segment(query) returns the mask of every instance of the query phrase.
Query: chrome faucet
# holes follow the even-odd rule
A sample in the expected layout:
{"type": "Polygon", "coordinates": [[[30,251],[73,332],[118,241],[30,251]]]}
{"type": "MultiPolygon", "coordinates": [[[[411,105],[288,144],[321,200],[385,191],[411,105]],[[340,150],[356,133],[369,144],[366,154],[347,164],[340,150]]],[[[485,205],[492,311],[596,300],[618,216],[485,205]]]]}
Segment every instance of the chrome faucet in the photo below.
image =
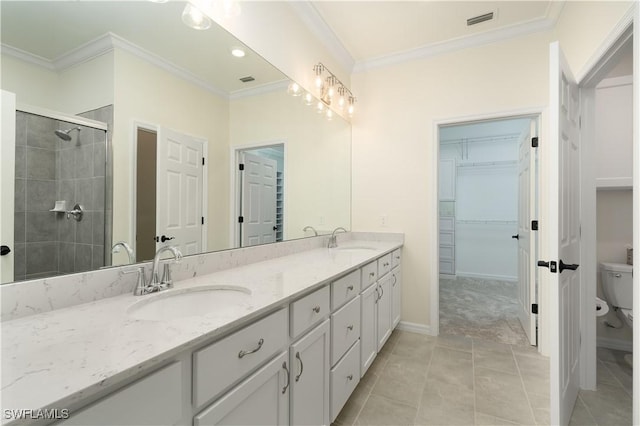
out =
{"type": "Polygon", "coordinates": [[[318,236],[318,233],[314,227],[310,226],[306,226],[303,228],[303,232],[310,230],[314,232],[314,236],[318,236]]]}
{"type": "Polygon", "coordinates": [[[128,243],[127,243],[123,241],[120,241],[115,243],[112,247],[112,253],[119,253],[120,251],[120,247],[124,248],[127,253],[129,262],[130,264],[135,263],[135,256],[133,250],[128,243]]]}
{"type": "Polygon", "coordinates": [[[180,262],[182,258],[182,254],[178,248],[171,246],[166,246],[161,248],[157,251],[153,260],[153,265],[150,278],[148,284],[146,281],[144,266],[139,266],[134,269],[121,271],[126,274],[136,272],[138,273],[137,282],[133,292],[133,294],[137,296],[144,295],[164,290],[173,287],[173,282],[171,277],[170,264],[165,262],[162,279],[159,278],[158,269],[161,254],[166,251],[171,251],[174,257],[175,262],[180,262]]]}
{"type": "Polygon", "coordinates": [[[345,233],[348,232],[347,230],[342,227],[335,228],[331,235],[328,242],[328,248],[336,248],[337,246],[337,238],[336,234],[339,230],[345,233]]]}

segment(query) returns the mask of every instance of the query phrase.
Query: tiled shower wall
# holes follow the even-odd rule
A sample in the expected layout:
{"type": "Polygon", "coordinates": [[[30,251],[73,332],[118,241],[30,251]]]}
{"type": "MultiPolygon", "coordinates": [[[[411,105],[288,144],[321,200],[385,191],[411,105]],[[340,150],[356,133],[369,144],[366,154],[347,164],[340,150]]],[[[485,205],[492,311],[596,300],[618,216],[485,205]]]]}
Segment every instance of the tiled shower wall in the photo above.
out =
{"type": "Polygon", "coordinates": [[[65,130],[75,126],[49,118],[17,111],[16,132],[15,232],[14,271],[16,280],[33,279],[73,272],[79,272],[94,269],[105,264],[105,161],[106,155],[105,132],[84,127],[79,131],[71,131],[72,141],[63,141],[54,134],[55,129],[65,130]],[[66,218],[64,213],[51,212],[56,200],[65,200],[68,211],[78,202],[84,207],[85,213],[81,222],[66,218]]]}

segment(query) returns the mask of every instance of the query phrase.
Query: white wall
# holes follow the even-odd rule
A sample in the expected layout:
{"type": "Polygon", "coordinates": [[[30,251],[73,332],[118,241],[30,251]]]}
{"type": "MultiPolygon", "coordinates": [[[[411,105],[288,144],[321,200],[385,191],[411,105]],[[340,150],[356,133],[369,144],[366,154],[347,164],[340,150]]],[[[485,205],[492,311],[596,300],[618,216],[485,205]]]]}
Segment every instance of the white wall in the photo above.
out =
{"type": "Polygon", "coordinates": [[[114,49],[114,86],[115,96],[113,146],[114,178],[114,203],[113,236],[114,240],[130,241],[131,217],[130,175],[134,120],[150,124],[160,125],[173,130],[208,140],[208,250],[229,249],[228,211],[229,201],[229,165],[228,161],[229,115],[228,101],[189,82],[179,78],[122,50],[114,49]]]}
{"type": "Polygon", "coordinates": [[[354,230],[405,232],[403,268],[403,307],[402,320],[426,326],[430,324],[430,286],[439,284],[429,281],[439,255],[431,252],[431,241],[438,236],[432,234],[434,217],[433,171],[437,166],[434,146],[434,128],[438,120],[458,118],[462,121],[468,116],[527,108],[543,108],[548,102],[548,46],[551,39],[551,33],[539,33],[498,43],[464,50],[354,75],[352,79],[355,92],[360,93],[359,112],[354,118],[353,139],[353,191],[352,204],[354,230]],[[388,227],[380,226],[380,215],[388,215],[388,227]]]}
{"type": "Polygon", "coordinates": [[[303,228],[309,224],[319,231],[330,231],[339,226],[347,228],[351,226],[350,202],[351,198],[351,128],[345,121],[339,118],[328,121],[311,107],[305,107],[299,97],[292,97],[283,90],[231,101],[230,118],[230,135],[232,148],[263,143],[285,142],[285,210],[284,219],[286,239],[304,237],[303,228]]]}

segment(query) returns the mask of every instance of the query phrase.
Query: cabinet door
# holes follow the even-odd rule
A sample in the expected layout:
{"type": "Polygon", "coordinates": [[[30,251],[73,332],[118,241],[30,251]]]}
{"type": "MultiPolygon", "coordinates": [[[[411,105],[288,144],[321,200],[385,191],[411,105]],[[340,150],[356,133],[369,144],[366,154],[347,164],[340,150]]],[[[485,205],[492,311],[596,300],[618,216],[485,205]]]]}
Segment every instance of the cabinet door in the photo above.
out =
{"type": "Polygon", "coordinates": [[[360,363],[361,377],[365,374],[377,355],[377,306],[376,301],[378,293],[376,284],[363,291],[360,296],[361,308],[361,322],[360,326],[361,338],[361,356],[360,363]]]}
{"type": "Polygon", "coordinates": [[[392,297],[391,282],[392,282],[391,275],[389,275],[378,281],[378,292],[379,292],[377,304],[377,350],[380,351],[386,342],[391,333],[391,301],[392,297]]]}
{"type": "Polygon", "coordinates": [[[456,183],[456,159],[440,159],[439,180],[439,201],[455,201],[456,183]]]}
{"type": "Polygon", "coordinates": [[[290,354],[291,376],[291,425],[330,425],[329,413],[330,405],[329,401],[330,343],[330,320],[327,319],[319,326],[291,346],[290,354]]]}
{"type": "Polygon", "coordinates": [[[400,321],[401,314],[402,292],[402,276],[401,272],[400,267],[397,267],[392,270],[392,280],[391,285],[392,289],[391,293],[392,297],[392,330],[396,327],[400,321]]]}
{"type": "Polygon", "coordinates": [[[223,425],[289,425],[289,395],[290,371],[287,352],[283,352],[272,361],[241,383],[195,417],[194,426],[225,424],[223,425]]]}

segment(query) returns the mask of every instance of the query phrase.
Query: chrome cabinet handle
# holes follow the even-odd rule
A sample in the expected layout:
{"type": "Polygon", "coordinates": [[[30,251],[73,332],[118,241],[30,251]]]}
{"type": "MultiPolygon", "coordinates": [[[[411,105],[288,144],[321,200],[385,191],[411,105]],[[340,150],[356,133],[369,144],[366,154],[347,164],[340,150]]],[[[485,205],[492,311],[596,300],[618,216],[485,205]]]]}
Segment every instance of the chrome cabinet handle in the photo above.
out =
{"type": "Polygon", "coordinates": [[[400,260],[401,258],[399,255],[395,257],[397,260],[400,260]]]}
{"type": "Polygon", "coordinates": [[[349,285],[347,288],[348,291],[350,291],[354,290],[354,286],[353,285],[349,285]]]}
{"type": "Polygon", "coordinates": [[[313,310],[315,313],[319,313],[321,308],[319,307],[321,306],[315,306],[313,309],[313,310]]]}
{"type": "Polygon", "coordinates": [[[349,381],[353,380],[353,375],[351,374],[347,376],[347,378],[349,381]]]}
{"type": "Polygon", "coordinates": [[[376,287],[375,290],[376,295],[374,303],[377,303],[380,298],[380,295],[378,291],[378,287],[376,287]]]}
{"type": "Polygon", "coordinates": [[[614,277],[619,278],[623,276],[619,273],[615,273],[617,274],[614,274],[614,277]]]}
{"type": "Polygon", "coordinates": [[[300,364],[300,370],[299,374],[295,377],[295,381],[298,382],[300,378],[303,373],[304,366],[299,352],[296,352],[296,357],[298,360],[300,364]]]}
{"type": "Polygon", "coordinates": [[[380,297],[381,300],[384,294],[384,289],[381,287],[379,287],[381,292],[380,297]]]}
{"type": "Polygon", "coordinates": [[[242,350],[238,353],[238,357],[241,358],[242,358],[246,355],[254,353],[260,350],[263,345],[264,341],[265,340],[261,338],[258,342],[258,346],[254,349],[249,351],[243,350],[242,350]]]}
{"type": "Polygon", "coordinates": [[[352,331],[354,327],[353,325],[349,325],[348,327],[347,325],[347,329],[351,331],[352,331]]]}
{"type": "Polygon", "coordinates": [[[392,286],[396,287],[395,286],[397,282],[397,278],[395,274],[393,274],[394,281],[392,285],[392,286]]]}
{"type": "Polygon", "coordinates": [[[286,393],[286,391],[290,384],[290,373],[287,367],[286,360],[284,363],[283,361],[282,368],[286,371],[287,375],[287,378],[286,383],[282,390],[282,394],[286,393]]]}
{"type": "Polygon", "coordinates": [[[388,264],[390,263],[386,262],[382,264],[384,265],[382,266],[386,267],[390,265],[388,264]]]}
{"type": "Polygon", "coordinates": [[[374,277],[375,276],[375,272],[370,272],[369,275],[370,277],[374,277]]]}

